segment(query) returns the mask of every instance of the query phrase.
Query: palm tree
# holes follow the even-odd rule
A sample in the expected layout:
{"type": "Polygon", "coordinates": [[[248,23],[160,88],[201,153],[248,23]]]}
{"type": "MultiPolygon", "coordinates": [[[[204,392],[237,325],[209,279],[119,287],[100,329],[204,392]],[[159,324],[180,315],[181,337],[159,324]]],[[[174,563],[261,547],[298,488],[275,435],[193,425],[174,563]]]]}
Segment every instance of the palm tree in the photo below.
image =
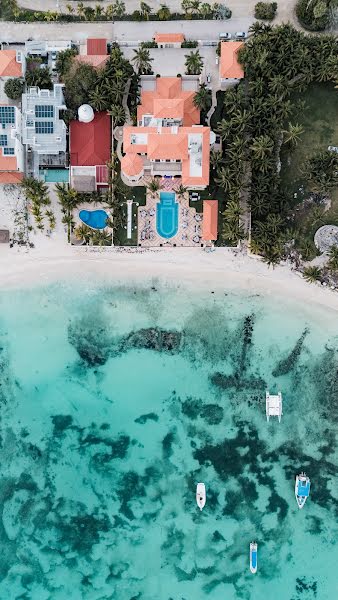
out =
{"type": "Polygon", "coordinates": [[[82,2],[78,2],[77,5],[77,11],[80,18],[83,18],[84,16],[84,3],[82,2]]]}
{"type": "Polygon", "coordinates": [[[221,137],[224,142],[232,133],[232,126],[231,122],[224,119],[223,119],[218,123],[217,128],[217,132],[221,137]]]}
{"type": "Polygon", "coordinates": [[[239,221],[240,217],[244,214],[239,204],[239,202],[231,201],[229,202],[228,202],[225,210],[223,211],[223,215],[227,221],[239,221]]]}
{"type": "Polygon", "coordinates": [[[131,59],[133,63],[134,62],[136,67],[139,74],[151,74],[152,71],[151,67],[151,63],[154,59],[150,57],[149,49],[145,48],[138,48],[140,49],[134,50],[135,56],[131,59]]]}
{"type": "Polygon", "coordinates": [[[233,243],[238,241],[244,237],[244,233],[242,224],[238,221],[230,221],[223,224],[222,232],[221,236],[223,240],[229,241],[233,243]]]}
{"type": "Polygon", "coordinates": [[[271,92],[277,96],[283,96],[288,92],[287,87],[287,83],[283,75],[280,74],[276,74],[269,82],[269,89],[271,92]]]}
{"type": "Polygon", "coordinates": [[[224,166],[219,169],[219,170],[217,174],[217,177],[215,177],[215,182],[219,184],[225,191],[230,191],[232,185],[234,173],[233,172],[230,168],[229,166],[224,166]]]}
{"type": "Polygon", "coordinates": [[[107,109],[107,99],[104,92],[102,85],[96,85],[96,87],[91,91],[89,95],[89,99],[90,103],[96,111],[100,112],[107,109]]]}
{"type": "Polygon", "coordinates": [[[222,157],[222,152],[213,150],[211,150],[210,155],[210,164],[213,170],[218,170],[218,169],[222,163],[223,158],[222,157]]]}
{"type": "Polygon", "coordinates": [[[161,4],[160,8],[157,13],[158,19],[162,21],[169,20],[171,15],[170,10],[167,5],[163,4],[161,4]]]}
{"type": "Polygon", "coordinates": [[[183,198],[186,193],[188,192],[188,188],[186,188],[181,182],[180,185],[174,190],[175,192],[178,196],[179,197],[183,198]]]}
{"type": "Polygon", "coordinates": [[[87,225],[83,224],[81,225],[80,225],[74,229],[74,234],[77,239],[82,240],[83,240],[87,245],[89,241],[92,234],[92,229],[90,229],[87,225]]]}
{"type": "Polygon", "coordinates": [[[92,236],[92,241],[93,245],[102,246],[110,246],[112,243],[112,237],[111,233],[108,232],[107,229],[104,229],[99,231],[95,231],[92,236]]]}
{"type": "Polygon", "coordinates": [[[273,140],[270,136],[266,135],[262,135],[253,139],[251,147],[252,153],[254,159],[263,161],[267,157],[271,155],[273,150],[274,144],[273,140]]]}
{"type": "Polygon", "coordinates": [[[304,128],[300,125],[298,124],[292,125],[290,122],[288,128],[289,129],[281,131],[284,135],[284,142],[285,144],[289,144],[293,147],[297,146],[303,132],[304,132],[304,128]]]}
{"type": "Polygon", "coordinates": [[[103,11],[103,9],[99,4],[95,5],[94,14],[94,18],[98,20],[102,15],[103,11]]]}
{"type": "Polygon", "coordinates": [[[304,278],[309,282],[312,283],[316,282],[320,279],[322,272],[320,268],[316,266],[309,266],[304,269],[303,274],[304,278]]]}
{"type": "Polygon", "coordinates": [[[120,105],[113,105],[108,113],[112,117],[113,123],[113,128],[117,125],[122,125],[125,121],[125,112],[124,108],[120,105]]]}
{"type": "Polygon", "coordinates": [[[198,11],[201,16],[205,19],[210,15],[213,13],[212,8],[210,4],[206,2],[200,4],[198,11]]]}
{"type": "Polygon", "coordinates": [[[206,112],[210,109],[212,102],[211,95],[208,89],[207,88],[205,83],[204,83],[200,85],[200,86],[194,97],[193,101],[195,106],[202,111],[206,112]]]}
{"type": "Polygon", "coordinates": [[[158,178],[154,177],[148,182],[147,187],[147,188],[150,192],[152,196],[155,196],[156,194],[161,188],[160,182],[158,178]]]}
{"type": "Polygon", "coordinates": [[[151,13],[151,7],[147,4],[145,2],[141,1],[140,4],[140,12],[143,18],[147,20],[149,20],[149,17],[151,13]]]}
{"type": "Polygon", "coordinates": [[[336,245],[335,245],[330,248],[328,265],[329,269],[333,271],[337,271],[338,269],[338,246],[336,245]]]}
{"type": "Polygon", "coordinates": [[[186,74],[189,75],[198,75],[202,72],[203,64],[203,60],[201,56],[200,55],[199,50],[195,50],[197,51],[191,51],[189,55],[185,55],[186,60],[185,64],[186,70],[186,74]]]}

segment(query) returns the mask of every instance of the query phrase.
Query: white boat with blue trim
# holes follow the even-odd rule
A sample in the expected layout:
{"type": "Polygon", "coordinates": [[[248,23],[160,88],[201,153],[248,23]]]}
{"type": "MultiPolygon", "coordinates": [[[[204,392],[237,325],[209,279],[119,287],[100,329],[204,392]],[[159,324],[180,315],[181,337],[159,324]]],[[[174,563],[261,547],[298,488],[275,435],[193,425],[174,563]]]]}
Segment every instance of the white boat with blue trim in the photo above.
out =
{"type": "Polygon", "coordinates": [[[250,570],[253,574],[257,572],[257,543],[255,542],[251,542],[250,545],[250,570]]]}
{"type": "Polygon", "coordinates": [[[303,508],[308,497],[310,493],[310,484],[311,486],[310,478],[306,474],[302,472],[301,474],[296,476],[295,490],[295,494],[297,502],[299,509],[303,508]]]}

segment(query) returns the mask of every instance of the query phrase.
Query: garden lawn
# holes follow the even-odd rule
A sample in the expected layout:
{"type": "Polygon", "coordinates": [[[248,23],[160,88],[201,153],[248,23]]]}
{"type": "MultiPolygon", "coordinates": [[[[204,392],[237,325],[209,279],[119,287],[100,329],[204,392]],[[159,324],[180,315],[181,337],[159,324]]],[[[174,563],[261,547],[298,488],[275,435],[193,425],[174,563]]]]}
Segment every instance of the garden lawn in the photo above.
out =
{"type": "MultiPolygon", "coordinates": [[[[307,159],[319,151],[327,150],[329,145],[338,146],[338,92],[333,83],[316,83],[310,85],[305,93],[297,94],[296,99],[303,99],[306,103],[305,110],[298,116],[289,118],[292,123],[296,122],[303,126],[304,130],[298,145],[291,153],[284,148],[281,154],[282,165],[281,172],[282,187],[292,196],[297,193],[296,202],[301,201],[309,190],[303,172],[304,165],[307,159]],[[304,187],[304,195],[300,188],[304,187]]],[[[338,195],[336,189],[332,195],[332,199],[338,209],[338,195]]]]}
{"type": "Polygon", "coordinates": [[[338,188],[332,189],[329,194],[332,202],[330,210],[326,211],[318,205],[310,204],[305,206],[301,204],[309,195],[310,190],[303,171],[306,160],[319,151],[327,150],[329,145],[338,146],[338,92],[332,83],[316,83],[309,86],[305,93],[297,95],[296,99],[304,99],[306,103],[306,109],[298,116],[289,118],[293,124],[297,122],[303,126],[304,130],[298,145],[291,153],[284,147],[281,153],[282,166],[281,171],[281,180],[282,188],[286,191],[290,206],[293,206],[293,216],[299,232],[297,244],[300,248],[312,248],[312,252],[308,254],[308,260],[314,258],[317,252],[314,243],[314,235],[317,229],[323,225],[328,224],[338,225],[338,188]]]}

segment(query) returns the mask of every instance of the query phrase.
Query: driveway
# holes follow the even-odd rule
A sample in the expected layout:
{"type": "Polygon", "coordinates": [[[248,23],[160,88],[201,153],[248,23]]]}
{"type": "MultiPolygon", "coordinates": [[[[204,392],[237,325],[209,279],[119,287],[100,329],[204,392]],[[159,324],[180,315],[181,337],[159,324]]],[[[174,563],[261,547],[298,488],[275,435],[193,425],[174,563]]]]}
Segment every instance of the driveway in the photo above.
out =
{"type": "MultiPolygon", "coordinates": [[[[159,74],[163,76],[177,76],[177,74],[185,75],[185,56],[196,49],[179,49],[171,48],[169,49],[150,49],[150,56],[154,59],[152,63],[152,68],[155,75],[159,74]]],[[[210,74],[213,82],[218,79],[218,65],[216,65],[216,47],[199,47],[200,54],[203,58],[204,64],[201,76],[202,81],[205,81],[207,75],[210,74]]],[[[134,55],[134,49],[130,48],[123,48],[124,55],[130,61],[134,55]]]]}

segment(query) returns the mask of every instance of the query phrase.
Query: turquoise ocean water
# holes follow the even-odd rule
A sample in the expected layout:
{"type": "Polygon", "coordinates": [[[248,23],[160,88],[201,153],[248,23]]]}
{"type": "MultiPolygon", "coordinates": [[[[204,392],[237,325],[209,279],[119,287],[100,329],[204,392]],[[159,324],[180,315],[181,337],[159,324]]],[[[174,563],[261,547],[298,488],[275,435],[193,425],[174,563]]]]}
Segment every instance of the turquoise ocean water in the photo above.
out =
{"type": "Polygon", "coordinates": [[[79,282],[74,286],[63,282],[43,288],[2,293],[0,299],[0,545],[0,599],[43,600],[329,600],[338,598],[338,449],[338,324],[336,316],[317,308],[238,294],[192,292],[155,284],[148,289],[79,282]],[[265,389],[285,394],[283,423],[265,422],[265,389]],[[294,475],[304,469],[312,480],[311,496],[303,510],[298,510],[294,495],[294,475]],[[208,501],[202,514],[195,503],[196,482],[205,481],[208,501]],[[258,541],[258,573],[252,576],[249,570],[249,542],[258,541]]]}

